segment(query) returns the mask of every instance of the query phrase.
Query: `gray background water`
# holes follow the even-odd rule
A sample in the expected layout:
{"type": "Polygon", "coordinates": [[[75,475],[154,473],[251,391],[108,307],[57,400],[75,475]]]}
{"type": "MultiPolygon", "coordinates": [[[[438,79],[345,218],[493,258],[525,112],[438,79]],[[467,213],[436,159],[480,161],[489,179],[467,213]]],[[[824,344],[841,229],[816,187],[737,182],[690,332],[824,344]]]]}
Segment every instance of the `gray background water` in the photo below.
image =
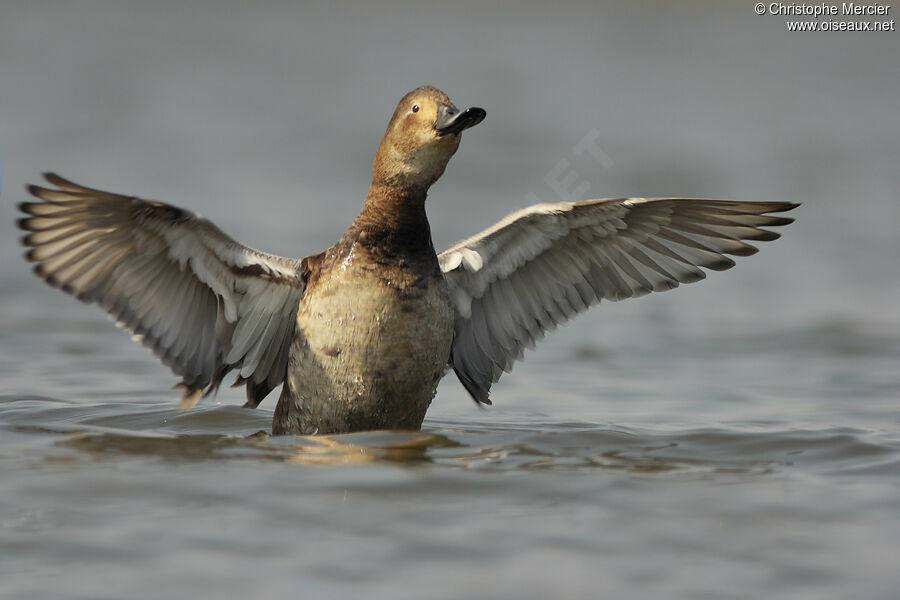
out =
{"type": "Polygon", "coordinates": [[[184,3],[4,2],[0,11],[0,158],[3,162],[0,294],[0,598],[318,597],[465,598],[897,598],[900,562],[900,235],[900,33],[788,33],[782,17],[754,15],[751,2],[649,2],[518,4],[368,2],[327,9],[284,3],[190,2],[184,3]],[[457,104],[483,106],[487,121],[470,131],[428,204],[436,245],[442,248],[535,199],[557,200],[545,179],[562,160],[590,187],[585,196],[678,195],[804,202],[784,237],[730,271],[673,292],[598,308],[549,338],[494,389],[494,408],[479,412],[453,377],[443,381],[421,436],[384,432],[317,441],[252,436],[270,425],[273,398],[256,411],[240,410],[241,391],[226,390],[188,414],[174,412],[173,376],[94,308],[83,306],[31,277],[18,249],[14,205],[25,198],[22,186],[50,168],[88,185],[169,201],[201,212],[244,243],[294,257],[330,246],[357,212],[369,180],[371,159],[395,103],[408,90],[426,82],[446,90],[457,104]],[[605,161],[572,152],[579,140],[596,133],[605,161]]]}

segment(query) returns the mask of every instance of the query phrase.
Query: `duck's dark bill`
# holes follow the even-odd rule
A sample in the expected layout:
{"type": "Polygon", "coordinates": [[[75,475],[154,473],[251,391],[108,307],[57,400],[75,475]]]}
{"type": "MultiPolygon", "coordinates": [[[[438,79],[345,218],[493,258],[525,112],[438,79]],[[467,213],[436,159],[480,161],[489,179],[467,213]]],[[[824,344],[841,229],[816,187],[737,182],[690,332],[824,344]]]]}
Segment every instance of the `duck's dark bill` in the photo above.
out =
{"type": "Polygon", "coordinates": [[[486,116],[486,110],[475,107],[471,107],[461,111],[453,107],[442,104],[439,108],[437,118],[434,126],[439,136],[450,134],[458,134],[463,130],[474,126],[481,122],[486,116]]]}

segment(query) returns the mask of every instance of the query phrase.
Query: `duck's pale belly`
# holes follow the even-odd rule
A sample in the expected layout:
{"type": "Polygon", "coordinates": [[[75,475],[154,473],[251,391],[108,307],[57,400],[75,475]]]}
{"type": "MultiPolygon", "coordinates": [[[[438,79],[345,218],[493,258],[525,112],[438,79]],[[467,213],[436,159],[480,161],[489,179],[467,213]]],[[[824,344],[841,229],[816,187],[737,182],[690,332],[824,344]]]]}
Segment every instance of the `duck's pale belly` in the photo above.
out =
{"type": "Polygon", "coordinates": [[[452,342],[454,316],[446,284],[439,273],[429,277],[413,276],[399,271],[392,276],[372,269],[352,269],[332,274],[307,291],[297,314],[298,333],[292,345],[286,380],[273,423],[273,433],[331,433],[378,429],[419,429],[440,381],[446,371],[452,342]]]}

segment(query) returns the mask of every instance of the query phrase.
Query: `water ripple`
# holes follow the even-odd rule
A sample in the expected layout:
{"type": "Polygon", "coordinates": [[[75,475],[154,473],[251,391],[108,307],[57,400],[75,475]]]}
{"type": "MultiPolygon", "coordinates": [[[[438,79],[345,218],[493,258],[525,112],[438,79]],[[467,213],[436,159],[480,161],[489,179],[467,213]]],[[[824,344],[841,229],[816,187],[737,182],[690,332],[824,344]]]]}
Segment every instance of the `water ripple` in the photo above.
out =
{"type": "Polygon", "coordinates": [[[479,425],[468,422],[429,421],[423,432],[380,431],[317,437],[289,436],[272,437],[265,433],[270,417],[269,412],[225,406],[212,406],[182,413],[159,403],[72,404],[50,398],[0,396],[0,423],[20,433],[50,436],[54,445],[97,458],[141,456],[180,461],[211,460],[271,460],[310,465],[344,465],[368,462],[412,463],[488,471],[620,471],[635,474],[663,474],[693,477],[723,477],[739,475],[763,475],[796,468],[812,472],[842,474],[896,475],[900,466],[900,434],[846,427],[787,429],[744,424],[705,428],[653,427],[552,421],[479,425]]]}

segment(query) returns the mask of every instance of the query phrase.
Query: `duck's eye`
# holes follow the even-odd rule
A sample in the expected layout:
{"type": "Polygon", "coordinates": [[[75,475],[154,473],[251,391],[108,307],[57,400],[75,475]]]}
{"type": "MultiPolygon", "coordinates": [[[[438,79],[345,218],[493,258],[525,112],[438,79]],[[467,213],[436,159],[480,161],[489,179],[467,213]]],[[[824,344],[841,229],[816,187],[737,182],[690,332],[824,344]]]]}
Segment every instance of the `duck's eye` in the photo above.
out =
{"type": "Polygon", "coordinates": [[[412,107],[412,111],[413,113],[418,112],[420,108],[418,104],[414,104],[412,107]]]}

